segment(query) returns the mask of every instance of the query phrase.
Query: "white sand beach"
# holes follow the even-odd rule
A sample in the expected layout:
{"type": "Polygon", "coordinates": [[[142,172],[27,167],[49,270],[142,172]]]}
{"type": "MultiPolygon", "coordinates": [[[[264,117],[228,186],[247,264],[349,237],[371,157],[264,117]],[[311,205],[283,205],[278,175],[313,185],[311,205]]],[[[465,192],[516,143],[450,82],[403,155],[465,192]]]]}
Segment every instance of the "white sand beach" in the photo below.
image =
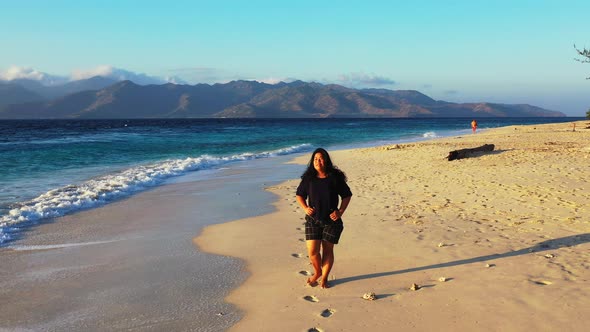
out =
{"type": "MultiPolygon", "coordinates": [[[[346,172],[354,196],[344,216],[345,230],[336,249],[330,290],[306,286],[305,281],[311,271],[304,243],[303,212],[294,199],[298,178],[268,188],[277,198],[275,213],[208,227],[194,240],[205,251],[244,259],[251,274],[245,282],[225,299],[245,312],[245,316],[230,330],[235,331],[392,331],[585,331],[590,323],[590,136],[590,121],[578,121],[574,132],[571,123],[505,127],[467,135],[406,144],[331,152],[334,163],[346,172]],[[479,146],[494,143],[494,151],[455,161],[447,161],[448,151],[479,146]],[[376,293],[376,300],[362,300],[363,293],[376,293]],[[414,282],[420,289],[410,290],[414,282]]],[[[295,159],[303,171],[309,155],[295,159]]]]}
{"type": "Polygon", "coordinates": [[[590,221],[590,136],[589,121],[578,121],[575,133],[570,123],[508,127],[455,137],[405,144],[331,152],[334,163],[347,173],[354,196],[344,218],[345,230],[336,249],[330,290],[306,286],[305,281],[311,270],[306,254],[303,230],[303,213],[295,200],[295,190],[309,156],[277,158],[258,161],[218,171],[215,177],[188,177],[100,207],[22,228],[21,237],[0,249],[0,331],[103,331],[107,330],[176,331],[310,331],[392,331],[585,331],[590,321],[590,221]],[[495,144],[495,151],[447,162],[448,151],[487,144],[495,144]],[[371,291],[377,296],[373,302],[360,298],[371,291]],[[409,290],[414,283],[421,288],[409,290]]]}

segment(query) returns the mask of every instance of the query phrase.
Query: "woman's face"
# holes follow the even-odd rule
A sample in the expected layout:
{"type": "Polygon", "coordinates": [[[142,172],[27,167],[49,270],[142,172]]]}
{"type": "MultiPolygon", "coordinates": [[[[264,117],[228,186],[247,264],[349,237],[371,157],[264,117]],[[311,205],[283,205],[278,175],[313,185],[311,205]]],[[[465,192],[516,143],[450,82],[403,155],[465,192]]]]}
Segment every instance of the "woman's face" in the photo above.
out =
{"type": "Polygon", "coordinates": [[[325,170],[325,160],[323,155],[319,152],[314,155],[313,164],[316,171],[323,173],[325,170]]]}

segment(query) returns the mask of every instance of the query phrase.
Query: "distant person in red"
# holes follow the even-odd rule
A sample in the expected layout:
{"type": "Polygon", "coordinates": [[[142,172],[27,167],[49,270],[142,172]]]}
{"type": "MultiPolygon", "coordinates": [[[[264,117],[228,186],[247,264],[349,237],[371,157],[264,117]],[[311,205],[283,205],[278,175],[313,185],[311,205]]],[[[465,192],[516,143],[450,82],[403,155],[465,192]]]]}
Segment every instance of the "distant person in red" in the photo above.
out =
{"type": "Polygon", "coordinates": [[[474,120],[476,119],[472,120],[471,125],[473,134],[474,132],[475,134],[478,125],[476,120],[474,120]]]}

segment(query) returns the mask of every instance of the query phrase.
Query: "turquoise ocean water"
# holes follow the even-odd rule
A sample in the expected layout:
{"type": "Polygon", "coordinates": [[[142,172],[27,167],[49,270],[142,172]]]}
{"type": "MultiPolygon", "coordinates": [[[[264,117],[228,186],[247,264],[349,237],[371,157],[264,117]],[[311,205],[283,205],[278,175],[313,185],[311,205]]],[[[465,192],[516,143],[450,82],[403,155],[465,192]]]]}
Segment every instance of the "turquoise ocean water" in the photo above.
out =
{"type": "MultiPolygon", "coordinates": [[[[471,119],[444,118],[440,119],[189,119],[115,120],[22,120],[0,121],[0,245],[9,242],[21,229],[40,220],[95,207],[163,183],[170,178],[188,173],[225,167],[236,162],[309,152],[319,146],[334,149],[368,146],[412,141],[471,133],[470,126],[471,119]]],[[[575,121],[583,118],[483,118],[478,121],[481,130],[503,126],[575,121]]]]}

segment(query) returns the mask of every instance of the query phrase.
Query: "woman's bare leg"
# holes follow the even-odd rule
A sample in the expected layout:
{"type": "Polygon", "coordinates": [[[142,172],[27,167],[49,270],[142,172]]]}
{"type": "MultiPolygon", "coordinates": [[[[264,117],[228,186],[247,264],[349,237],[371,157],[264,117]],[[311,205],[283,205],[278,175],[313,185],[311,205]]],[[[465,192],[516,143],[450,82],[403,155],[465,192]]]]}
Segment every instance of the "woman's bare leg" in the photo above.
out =
{"type": "Polygon", "coordinates": [[[334,262],[334,252],[333,250],[334,244],[327,241],[322,241],[322,271],[321,275],[322,277],[320,281],[320,286],[323,288],[329,288],[328,280],[329,274],[333,266],[334,262]]]}
{"type": "Polygon", "coordinates": [[[320,252],[320,248],[322,241],[320,240],[307,240],[306,242],[308,253],[309,258],[314,270],[314,275],[307,279],[307,283],[313,286],[322,275],[322,256],[320,252]]]}

